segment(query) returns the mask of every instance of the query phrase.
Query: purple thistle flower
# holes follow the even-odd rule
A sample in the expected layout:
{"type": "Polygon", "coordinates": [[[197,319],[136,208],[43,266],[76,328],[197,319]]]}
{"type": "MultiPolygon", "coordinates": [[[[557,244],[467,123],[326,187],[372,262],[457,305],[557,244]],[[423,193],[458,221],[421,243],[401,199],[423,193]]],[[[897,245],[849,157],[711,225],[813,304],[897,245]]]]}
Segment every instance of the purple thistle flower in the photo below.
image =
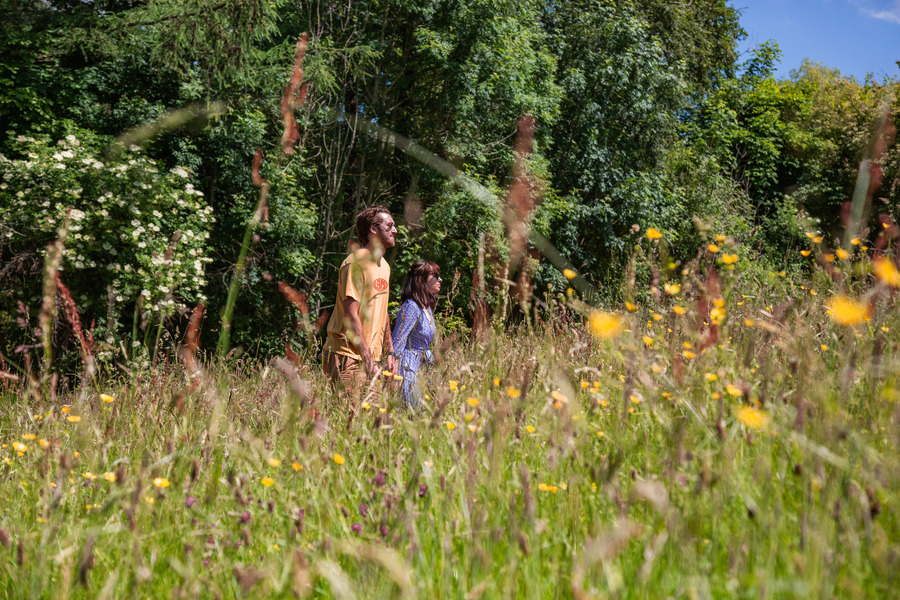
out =
{"type": "Polygon", "coordinates": [[[358,523],[353,523],[351,527],[352,531],[357,534],[361,534],[362,528],[360,524],[358,523]]]}

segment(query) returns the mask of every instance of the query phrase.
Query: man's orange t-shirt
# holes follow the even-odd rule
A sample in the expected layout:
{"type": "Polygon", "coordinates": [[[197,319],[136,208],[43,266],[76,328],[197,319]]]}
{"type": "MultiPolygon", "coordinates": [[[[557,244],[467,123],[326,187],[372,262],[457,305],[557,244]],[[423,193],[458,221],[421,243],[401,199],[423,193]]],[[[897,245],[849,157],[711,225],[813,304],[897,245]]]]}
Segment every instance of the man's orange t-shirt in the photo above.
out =
{"type": "Polygon", "coordinates": [[[390,267],[384,257],[376,259],[368,249],[361,248],[348,256],[341,265],[338,280],[337,301],[327,327],[327,337],[324,348],[326,352],[343,355],[362,360],[355,334],[344,310],[344,300],[349,297],[356,300],[360,303],[359,314],[362,326],[362,332],[374,360],[380,360],[382,350],[384,331],[388,324],[387,314],[390,267]]]}

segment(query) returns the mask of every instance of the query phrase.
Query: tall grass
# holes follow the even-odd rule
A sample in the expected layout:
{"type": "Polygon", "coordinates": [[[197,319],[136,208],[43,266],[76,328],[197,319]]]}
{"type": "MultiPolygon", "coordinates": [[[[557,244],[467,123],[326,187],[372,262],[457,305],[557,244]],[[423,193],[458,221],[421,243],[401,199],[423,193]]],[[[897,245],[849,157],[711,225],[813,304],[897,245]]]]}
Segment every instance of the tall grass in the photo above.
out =
{"type": "MultiPolygon", "coordinates": [[[[900,581],[896,506],[899,500],[897,319],[892,287],[865,274],[855,276],[870,302],[854,326],[836,323],[831,279],[823,275],[796,285],[772,273],[765,295],[750,296],[752,265],[720,266],[721,279],[712,275],[713,254],[688,266],[678,288],[664,284],[633,312],[609,313],[611,329],[595,317],[583,323],[575,296],[548,298],[531,331],[487,332],[478,346],[459,341],[440,344],[438,366],[427,374],[429,409],[417,416],[401,410],[395,390],[374,398],[353,399],[331,391],[311,356],[296,369],[287,363],[155,369],[100,383],[100,393],[65,396],[51,406],[4,379],[0,420],[0,571],[0,590],[7,597],[292,597],[694,597],[891,597],[900,581]]],[[[866,270],[869,260],[835,262],[847,273],[866,270]]]]}

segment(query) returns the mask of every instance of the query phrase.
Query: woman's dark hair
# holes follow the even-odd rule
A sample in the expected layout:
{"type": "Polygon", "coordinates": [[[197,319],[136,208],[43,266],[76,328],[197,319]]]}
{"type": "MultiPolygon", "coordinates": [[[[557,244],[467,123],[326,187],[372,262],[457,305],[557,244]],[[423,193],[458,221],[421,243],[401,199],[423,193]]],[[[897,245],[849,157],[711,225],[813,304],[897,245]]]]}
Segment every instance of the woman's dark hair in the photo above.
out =
{"type": "Polygon", "coordinates": [[[401,304],[411,297],[422,308],[429,308],[434,309],[437,301],[437,296],[428,292],[427,287],[427,280],[429,276],[433,274],[439,277],[440,271],[440,267],[433,262],[420,260],[415,262],[411,265],[406,277],[401,294],[401,304]]]}

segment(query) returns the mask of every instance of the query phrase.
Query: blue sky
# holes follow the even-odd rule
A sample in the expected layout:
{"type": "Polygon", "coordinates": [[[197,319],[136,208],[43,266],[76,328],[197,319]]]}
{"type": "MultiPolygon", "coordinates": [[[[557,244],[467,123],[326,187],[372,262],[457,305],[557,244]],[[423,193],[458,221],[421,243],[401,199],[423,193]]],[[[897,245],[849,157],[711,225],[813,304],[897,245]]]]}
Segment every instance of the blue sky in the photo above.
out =
{"type": "Polygon", "coordinates": [[[884,75],[900,76],[900,68],[896,65],[900,58],[900,0],[731,0],[731,5],[742,11],[741,23],[749,36],[739,45],[745,59],[749,49],[771,39],[777,40],[783,55],[777,76],[785,77],[806,58],[840,69],[842,74],[855,76],[861,81],[868,72],[874,72],[880,80],[884,75]]]}

